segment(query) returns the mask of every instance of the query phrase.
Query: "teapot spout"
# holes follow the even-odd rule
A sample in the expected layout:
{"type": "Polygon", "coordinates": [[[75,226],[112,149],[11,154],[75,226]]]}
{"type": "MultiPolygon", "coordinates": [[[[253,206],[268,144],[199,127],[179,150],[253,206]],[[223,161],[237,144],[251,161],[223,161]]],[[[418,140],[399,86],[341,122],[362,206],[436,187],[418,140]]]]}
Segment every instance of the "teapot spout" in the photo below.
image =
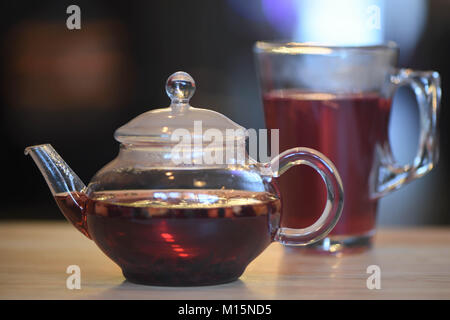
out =
{"type": "Polygon", "coordinates": [[[86,218],[84,210],[87,198],[84,192],[86,187],[79,177],[73,171],[60,156],[50,144],[45,144],[41,145],[31,146],[25,149],[25,155],[30,155],[35,162],[46,181],[60,209],[66,218],[80,231],[85,235],[90,238],[87,228],[86,218]]]}

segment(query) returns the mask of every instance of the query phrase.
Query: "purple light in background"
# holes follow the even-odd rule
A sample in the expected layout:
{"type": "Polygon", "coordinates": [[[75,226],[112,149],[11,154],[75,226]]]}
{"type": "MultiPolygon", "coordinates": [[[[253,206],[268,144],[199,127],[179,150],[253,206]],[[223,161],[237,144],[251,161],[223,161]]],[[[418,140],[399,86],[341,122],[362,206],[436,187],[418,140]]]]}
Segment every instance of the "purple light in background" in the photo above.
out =
{"type": "Polygon", "coordinates": [[[263,22],[265,18],[262,11],[261,7],[260,0],[228,0],[230,7],[238,14],[245,19],[250,20],[256,22],[263,22]]]}
{"type": "Polygon", "coordinates": [[[296,26],[297,22],[297,9],[296,0],[262,0],[261,2],[263,11],[269,23],[285,36],[291,37],[296,26]]]}

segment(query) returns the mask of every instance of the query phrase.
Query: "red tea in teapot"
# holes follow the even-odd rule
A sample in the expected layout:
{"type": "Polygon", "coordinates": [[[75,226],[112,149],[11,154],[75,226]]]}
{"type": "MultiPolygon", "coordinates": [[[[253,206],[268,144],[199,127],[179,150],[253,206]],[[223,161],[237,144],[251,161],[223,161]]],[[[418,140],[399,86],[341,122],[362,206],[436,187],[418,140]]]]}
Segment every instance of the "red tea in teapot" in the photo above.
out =
{"type": "Polygon", "coordinates": [[[243,272],[248,263],[261,253],[273,239],[274,234],[280,215],[280,200],[271,193],[228,190],[126,190],[95,193],[91,198],[79,193],[69,193],[57,194],[55,198],[60,208],[68,218],[79,215],[80,208],[73,205],[72,196],[84,202],[84,215],[86,221],[79,221],[80,229],[85,222],[90,237],[95,241],[102,251],[121,267],[126,278],[133,282],[158,285],[204,285],[231,281],[237,279],[243,272]]]}
{"type": "MultiPolygon", "coordinates": [[[[375,229],[377,201],[370,198],[370,174],[379,162],[375,146],[384,147],[388,142],[388,128],[391,100],[383,98],[376,94],[335,95],[324,93],[309,93],[298,90],[278,90],[264,95],[264,104],[266,124],[269,129],[279,129],[279,142],[280,152],[299,145],[316,149],[326,155],[336,166],[341,176],[345,191],[345,204],[341,218],[330,235],[350,235],[365,234],[375,229]]],[[[282,195],[283,207],[283,215],[282,226],[303,227],[311,224],[318,218],[323,209],[326,199],[326,191],[319,175],[308,167],[293,167],[289,173],[279,178],[278,183],[282,195]],[[299,203],[303,205],[299,213],[299,203]]]]}

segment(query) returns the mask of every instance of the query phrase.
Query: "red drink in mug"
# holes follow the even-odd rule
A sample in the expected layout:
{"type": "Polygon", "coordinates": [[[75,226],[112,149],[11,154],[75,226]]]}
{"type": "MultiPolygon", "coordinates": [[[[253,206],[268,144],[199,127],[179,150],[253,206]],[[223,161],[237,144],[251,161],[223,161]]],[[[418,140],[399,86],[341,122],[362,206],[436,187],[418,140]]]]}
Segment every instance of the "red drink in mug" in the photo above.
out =
{"type": "MultiPolygon", "coordinates": [[[[275,43],[259,42],[254,46],[262,91],[266,126],[270,129],[279,129],[280,152],[297,145],[313,148],[325,154],[336,166],[342,178],[345,192],[344,208],[340,220],[328,237],[309,248],[323,252],[333,253],[367,249],[370,245],[375,231],[378,199],[382,196],[398,188],[405,183],[422,176],[433,168],[438,159],[437,130],[437,121],[440,98],[440,80],[437,72],[423,72],[395,68],[399,51],[394,43],[363,47],[332,47],[295,43],[275,43]],[[418,153],[412,164],[405,166],[396,165],[389,145],[388,130],[392,97],[396,89],[403,85],[411,86],[416,94],[421,116],[421,130],[418,153]]],[[[290,169],[291,173],[278,179],[280,189],[283,196],[283,207],[282,224],[298,228],[309,225],[318,218],[325,204],[326,192],[318,175],[303,166],[290,169]],[[300,212],[297,203],[302,203],[300,212]]]]}

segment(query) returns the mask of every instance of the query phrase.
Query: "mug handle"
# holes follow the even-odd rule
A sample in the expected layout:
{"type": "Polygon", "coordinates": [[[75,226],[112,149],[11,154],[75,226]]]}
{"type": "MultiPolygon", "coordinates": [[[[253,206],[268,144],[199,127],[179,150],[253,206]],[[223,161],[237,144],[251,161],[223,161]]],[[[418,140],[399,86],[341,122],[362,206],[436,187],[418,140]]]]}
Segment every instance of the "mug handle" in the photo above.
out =
{"type": "Polygon", "coordinates": [[[305,228],[299,229],[278,227],[274,240],[286,245],[302,246],[311,244],[322,239],[333,229],[340,217],[342,212],[344,199],[342,182],[337,170],[331,161],[325,156],[319,152],[313,149],[300,147],[287,150],[274,158],[271,162],[264,165],[267,170],[269,168],[271,177],[278,177],[294,165],[308,165],[317,171],[321,176],[326,185],[327,195],[327,199],[324,211],[318,220],[313,224],[305,228]]]}
{"type": "Polygon", "coordinates": [[[378,147],[378,152],[380,156],[380,163],[376,172],[375,183],[370,184],[376,188],[371,192],[373,200],[379,198],[399,188],[406,183],[423,176],[432,170],[437,163],[439,155],[438,138],[438,122],[441,96],[440,77],[438,73],[434,71],[416,71],[409,69],[400,69],[391,75],[389,80],[391,91],[389,96],[393,96],[393,94],[399,87],[407,85],[411,87],[415,93],[419,109],[420,117],[420,132],[418,150],[413,162],[404,166],[398,165],[394,158],[389,142],[384,145],[378,147]]]}

